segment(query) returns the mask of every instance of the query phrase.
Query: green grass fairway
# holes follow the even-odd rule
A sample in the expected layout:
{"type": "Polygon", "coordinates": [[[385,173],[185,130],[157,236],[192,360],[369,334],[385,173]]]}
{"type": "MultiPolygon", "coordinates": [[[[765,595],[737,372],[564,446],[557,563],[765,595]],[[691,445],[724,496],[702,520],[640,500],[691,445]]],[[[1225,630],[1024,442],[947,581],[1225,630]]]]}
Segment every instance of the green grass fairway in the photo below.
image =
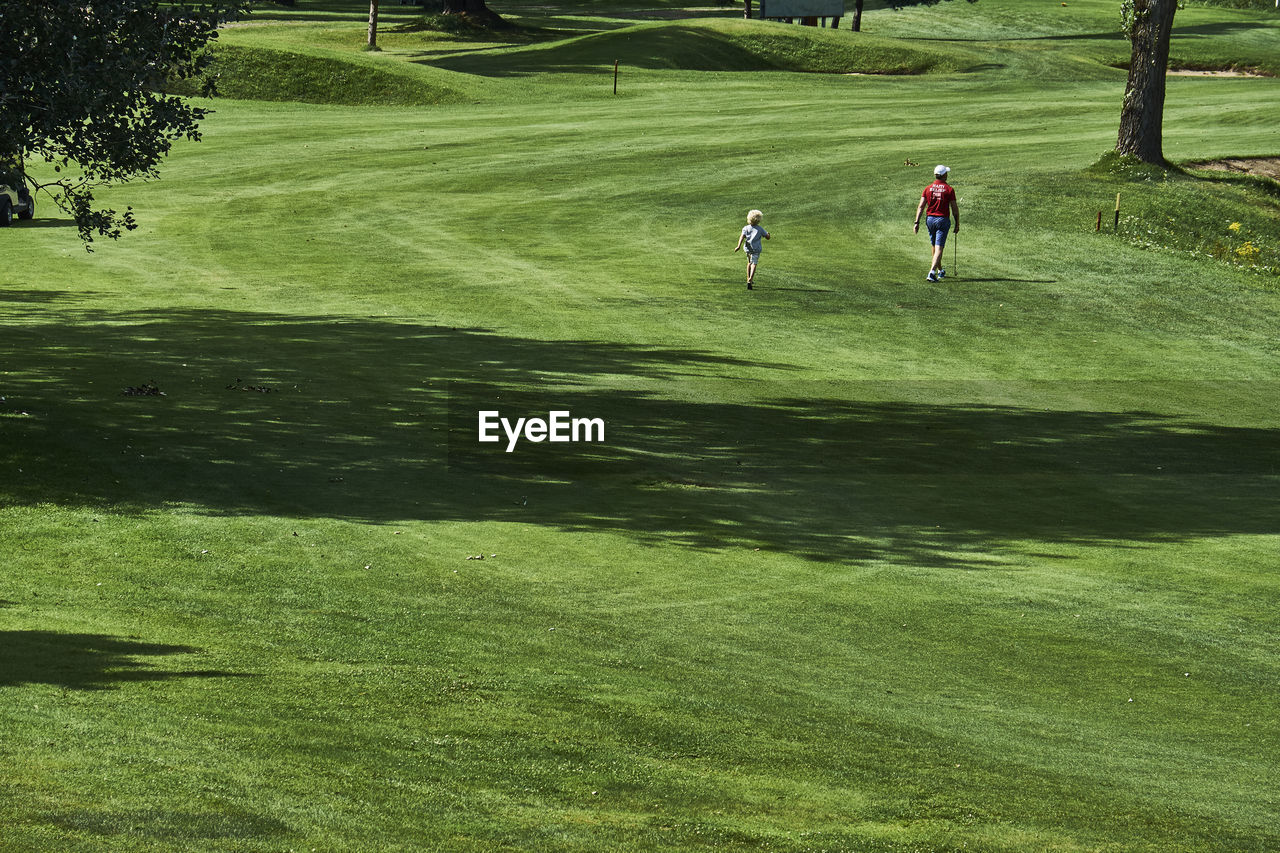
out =
{"type": "MultiPolygon", "coordinates": [[[[104,190],[101,201],[137,212],[139,230],[85,252],[68,217],[47,203],[0,238],[0,756],[0,852],[726,851],[787,853],[1280,851],[1280,183],[1196,167],[1161,173],[1102,156],[1114,145],[1128,56],[1112,0],[954,2],[896,12],[871,3],[863,34],[741,20],[739,7],[495,4],[517,27],[487,36],[423,31],[410,8],[384,4],[382,52],[362,52],[367,3],[302,0],[226,30],[217,46],[223,93],[198,142],[177,145],[159,180],[104,190]],[[943,284],[926,284],[927,238],[910,233],[916,202],[936,163],[951,165],[963,216],[943,284]],[[491,445],[475,441],[478,411],[517,418],[564,410],[606,422],[603,443],[491,445]],[[752,293],[733,242],[753,206],[771,232],[752,293]]],[[[1189,3],[1175,22],[1174,65],[1263,75],[1169,77],[1164,151],[1177,164],[1279,155],[1280,14],[1189,3]]]]}

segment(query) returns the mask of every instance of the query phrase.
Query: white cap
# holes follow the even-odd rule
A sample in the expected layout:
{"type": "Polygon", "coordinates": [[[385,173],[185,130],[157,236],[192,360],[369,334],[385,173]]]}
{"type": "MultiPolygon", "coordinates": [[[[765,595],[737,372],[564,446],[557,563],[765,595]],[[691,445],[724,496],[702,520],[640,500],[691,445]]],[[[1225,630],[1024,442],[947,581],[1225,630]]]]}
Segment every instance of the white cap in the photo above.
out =
{"type": "Polygon", "coordinates": [[[935,167],[934,172],[935,176],[940,176],[938,177],[946,176],[950,171],[949,167],[940,164],[935,167]]]}

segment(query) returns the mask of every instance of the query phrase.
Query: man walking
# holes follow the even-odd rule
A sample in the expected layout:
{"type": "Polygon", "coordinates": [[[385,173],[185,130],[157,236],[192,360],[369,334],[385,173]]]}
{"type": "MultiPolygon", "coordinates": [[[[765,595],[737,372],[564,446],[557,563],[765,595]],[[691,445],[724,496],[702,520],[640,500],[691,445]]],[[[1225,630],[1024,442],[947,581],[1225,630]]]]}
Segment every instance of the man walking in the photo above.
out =
{"type": "Polygon", "coordinates": [[[946,180],[950,170],[946,165],[937,165],[934,171],[935,181],[924,189],[915,214],[914,233],[919,233],[921,213],[925,212],[927,229],[929,233],[932,247],[932,263],[926,279],[930,282],[941,281],[947,273],[942,266],[943,249],[954,218],[954,227],[957,234],[959,230],[959,213],[955,191],[946,180]]]}

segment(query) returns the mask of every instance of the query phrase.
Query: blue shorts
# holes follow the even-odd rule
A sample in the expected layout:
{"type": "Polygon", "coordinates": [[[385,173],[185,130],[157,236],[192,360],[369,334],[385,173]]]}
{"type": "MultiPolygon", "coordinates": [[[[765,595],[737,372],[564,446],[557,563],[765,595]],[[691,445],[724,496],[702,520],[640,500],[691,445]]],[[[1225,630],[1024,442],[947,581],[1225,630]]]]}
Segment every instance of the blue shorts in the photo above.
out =
{"type": "Polygon", "coordinates": [[[926,216],[926,224],[930,237],[931,245],[939,247],[944,247],[951,224],[949,217],[941,216],[926,216]]]}

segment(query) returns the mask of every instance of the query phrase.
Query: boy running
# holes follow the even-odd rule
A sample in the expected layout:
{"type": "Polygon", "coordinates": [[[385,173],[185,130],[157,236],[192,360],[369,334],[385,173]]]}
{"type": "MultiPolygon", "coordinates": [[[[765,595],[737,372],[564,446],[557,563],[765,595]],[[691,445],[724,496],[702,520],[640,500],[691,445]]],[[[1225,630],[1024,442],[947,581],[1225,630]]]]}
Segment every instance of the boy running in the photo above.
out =
{"type": "Polygon", "coordinates": [[[744,243],[748,261],[746,289],[753,290],[753,280],[762,248],[761,239],[771,239],[770,233],[760,227],[763,212],[752,209],[747,216],[747,224],[743,228],[734,252],[744,248],[744,243]]]}

